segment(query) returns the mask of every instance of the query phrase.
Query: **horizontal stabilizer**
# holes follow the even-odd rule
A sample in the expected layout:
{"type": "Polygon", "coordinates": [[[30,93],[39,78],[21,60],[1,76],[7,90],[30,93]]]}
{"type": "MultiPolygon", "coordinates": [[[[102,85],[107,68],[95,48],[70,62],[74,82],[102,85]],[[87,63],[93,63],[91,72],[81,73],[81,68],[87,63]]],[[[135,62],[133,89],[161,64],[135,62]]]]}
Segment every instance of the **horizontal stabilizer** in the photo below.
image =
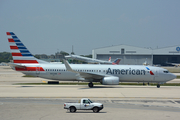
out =
{"type": "Polygon", "coordinates": [[[5,63],[8,65],[13,69],[15,70],[17,68],[23,68],[23,69],[27,67],[23,65],[20,65],[12,63],[5,63]]]}

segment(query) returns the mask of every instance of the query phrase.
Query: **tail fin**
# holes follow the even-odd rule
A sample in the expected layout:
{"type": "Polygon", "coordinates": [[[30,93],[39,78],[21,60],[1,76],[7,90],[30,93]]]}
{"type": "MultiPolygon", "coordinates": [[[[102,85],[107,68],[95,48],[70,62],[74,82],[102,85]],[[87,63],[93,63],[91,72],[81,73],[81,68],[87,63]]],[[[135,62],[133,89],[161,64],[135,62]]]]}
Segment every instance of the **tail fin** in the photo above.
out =
{"type": "Polygon", "coordinates": [[[13,32],[6,32],[7,36],[8,34],[8,39],[10,46],[11,51],[13,59],[14,64],[15,63],[24,64],[38,64],[38,63],[42,61],[37,59],[29,52],[29,51],[25,46],[13,32]]]}
{"type": "Polygon", "coordinates": [[[112,64],[113,65],[118,65],[121,59],[117,58],[112,64]]]}
{"type": "Polygon", "coordinates": [[[110,56],[108,61],[111,62],[111,58],[110,56]]]}

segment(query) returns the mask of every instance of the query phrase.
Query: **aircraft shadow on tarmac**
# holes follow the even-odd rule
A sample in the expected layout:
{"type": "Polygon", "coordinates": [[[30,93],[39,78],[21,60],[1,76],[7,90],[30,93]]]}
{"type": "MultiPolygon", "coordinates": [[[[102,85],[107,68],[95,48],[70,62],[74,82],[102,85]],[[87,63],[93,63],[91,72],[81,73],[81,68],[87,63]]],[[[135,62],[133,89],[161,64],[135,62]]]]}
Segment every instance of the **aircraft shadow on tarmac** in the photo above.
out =
{"type": "Polygon", "coordinates": [[[19,86],[22,87],[37,87],[35,86],[19,86]]]}
{"type": "Polygon", "coordinates": [[[95,86],[92,88],[87,87],[83,88],[78,88],[81,89],[90,89],[103,88],[120,88],[118,87],[113,87],[101,86],[95,86]]]}
{"type": "MultiPolygon", "coordinates": [[[[90,88],[87,86],[86,87],[82,86],[82,88],[79,88],[79,89],[98,89],[98,88],[101,88],[101,89],[104,88],[107,89],[107,88],[121,88],[122,89],[122,88],[143,88],[144,89],[144,88],[151,88],[151,89],[154,88],[157,89],[157,87],[156,86],[153,86],[153,87],[150,86],[124,86],[122,87],[122,86],[94,86],[93,88],[90,88]]],[[[47,87],[47,86],[20,86],[20,87],[47,87]]],[[[48,86],[48,87],[67,87],[67,86],[61,86],[61,85],[60,86],[52,86],[50,85],[50,86],[48,86]]],[[[74,85],[72,85],[72,87],[78,87],[74,85]]],[[[163,87],[159,88],[162,89],[163,87]]],[[[78,86],[79,87],[79,86],[78,86]]]]}
{"type": "MultiPolygon", "coordinates": [[[[92,88],[87,87],[85,88],[78,88],[81,89],[90,89],[103,88],[144,88],[142,89],[147,88],[151,88],[153,87],[147,86],[134,86],[136,87],[132,86],[133,87],[129,86],[122,86],[124,87],[118,86],[119,87],[111,86],[95,86],[92,88]]],[[[157,89],[155,85],[153,88],[155,88],[157,89]]]]}

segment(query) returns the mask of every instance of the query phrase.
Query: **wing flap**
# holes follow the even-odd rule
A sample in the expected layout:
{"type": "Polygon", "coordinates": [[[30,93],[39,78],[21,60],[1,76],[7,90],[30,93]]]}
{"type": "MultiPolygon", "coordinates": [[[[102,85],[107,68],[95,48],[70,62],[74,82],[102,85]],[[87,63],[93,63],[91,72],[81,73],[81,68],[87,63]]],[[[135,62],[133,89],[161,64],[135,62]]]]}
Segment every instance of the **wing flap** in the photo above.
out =
{"type": "Polygon", "coordinates": [[[103,75],[92,73],[79,72],[80,76],[86,79],[101,79],[106,76],[103,75]]]}

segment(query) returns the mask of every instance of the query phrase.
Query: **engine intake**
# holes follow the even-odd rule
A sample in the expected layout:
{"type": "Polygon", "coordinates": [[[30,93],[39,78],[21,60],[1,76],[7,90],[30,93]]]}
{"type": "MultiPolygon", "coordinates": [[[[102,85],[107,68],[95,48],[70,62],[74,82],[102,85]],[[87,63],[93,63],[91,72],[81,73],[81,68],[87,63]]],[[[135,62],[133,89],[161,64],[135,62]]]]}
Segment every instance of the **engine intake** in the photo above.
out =
{"type": "Polygon", "coordinates": [[[109,77],[104,77],[101,81],[100,83],[104,85],[118,85],[119,83],[119,78],[117,77],[111,76],[109,77]]]}

